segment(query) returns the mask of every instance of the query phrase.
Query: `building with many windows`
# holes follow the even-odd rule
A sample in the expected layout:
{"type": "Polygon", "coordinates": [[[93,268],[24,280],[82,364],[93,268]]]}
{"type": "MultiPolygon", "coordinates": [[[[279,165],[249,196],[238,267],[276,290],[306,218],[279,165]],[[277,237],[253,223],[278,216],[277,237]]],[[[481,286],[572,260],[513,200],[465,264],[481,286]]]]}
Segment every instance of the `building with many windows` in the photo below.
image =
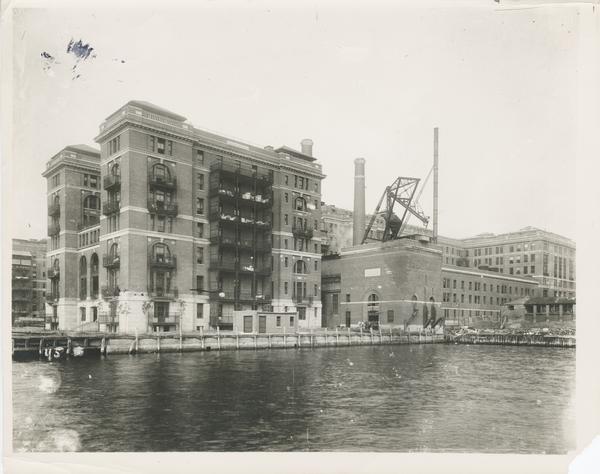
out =
{"type": "Polygon", "coordinates": [[[46,239],[39,240],[13,239],[12,244],[12,323],[13,327],[43,327],[45,322],[46,261],[46,239]]]}
{"type": "Polygon", "coordinates": [[[321,270],[321,166],[312,155],[312,141],[303,139],[300,152],[288,147],[262,148],[194,128],[184,117],[143,101],[131,101],[104,120],[96,138],[100,151],[84,146],[68,146],[48,162],[44,175],[48,180],[49,236],[48,260],[51,288],[48,300],[53,327],[70,330],[95,329],[124,333],[170,331],[198,331],[217,327],[232,328],[234,311],[253,310],[296,313],[299,327],[321,326],[320,280],[321,270]]]}
{"type": "MultiPolygon", "coordinates": [[[[575,243],[571,240],[556,234],[531,227],[515,232],[497,235],[485,234],[465,239],[456,239],[438,235],[437,243],[441,251],[442,264],[440,277],[442,284],[442,313],[448,324],[470,324],[480,321],[498,321],[504,305],[513,300],[525,297],[563,298],[575,299],[575,243]]],[[[328,255],[344,254],[344,248],[350,248],[352,243],[353,212],[324,204],[322,228],[324,237],[329,245],[323,248],[328,255]]],[[[381,238],[384,226],[383,218],[377,216],[370,231],[367,241],[381,238]]],[[[431,230],[409,225],[405,226],[403,234],[432,236],[431,230]]],[[[367,224],[371,217],[367,215],[367,224]]]]}

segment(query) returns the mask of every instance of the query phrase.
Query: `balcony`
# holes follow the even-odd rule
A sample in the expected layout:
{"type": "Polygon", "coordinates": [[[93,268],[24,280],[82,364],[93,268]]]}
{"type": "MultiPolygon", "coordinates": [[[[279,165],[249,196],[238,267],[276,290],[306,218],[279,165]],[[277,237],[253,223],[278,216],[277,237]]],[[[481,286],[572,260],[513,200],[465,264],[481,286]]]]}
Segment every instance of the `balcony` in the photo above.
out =
{"type": "Polygon", "coordinates": [[[118,255],[107,255],[103,256],[103,266],[106,268],[112,269],[119,268],[120,266],[120,255],[116,254],[118,255]]]}
{"type": "Polygon", "coordinates": [[[58,235],[60,232],[60,224],[58,223],[52,223],[48,225],[48,235],[51,236],[58,235]]]}
{"type": "Polygon", "coordinates": [[[108,175],[103,178],[103,186],[105,190],[108,190],[112,188],[120,187],[121,183],[121,176],[119,175],[108,175]]]}
{"type": "Polygon", "coordinates": [[[255,193],[250,191],[242,193],[238,190],[220,186],[216,188],[211,188],[210,193],[210,197],[216,197],[223,201],[237,204],[238,206],[243,205],[253,207],[267,208],[272,206],[272,193],[270,189],[265,189],[260,192],[255,193]]]}
{"type": "Polygon", "coordinates": [[[49,270],[48,268],[47,274],[49,279],[59,279],[60,277],[60,270],[58,269],[50,268],[49,270]]]}
{"type": "Polygon", "coordinates": [[[149,212],[157,215],[176,216],[178,213],[178,207],[177,203],[158,201],[150,199],[148,201],[148,208],[149,212]]]}
{"type": "Polygon", "coordinates": [[[103,298],[105,299],[109,299],[114,297],[118,297],[120,293],[120,289],[118,287],[108,286],[103,286],[101,289],[101,293],[103,298]]]}
{"type": "Polygon", "coordinates": [[[51,315],[49,316],[45,316],[45,323],[48,324],[58,324],[58,317],[56,317],[51,315]]]}
{"type": "Polygon", "coordinates": [[[98,323],[103,324],[118,324],[118,316],[116,313],[104,312],[100,312],[98,315],[98,323]]]}
{"type": "Polygon", "coordinates": [[[48,304],[55,304],[58,302],[59,298],[59,294],[57,294],[47,293],[45,297],[47,305],[48,304]]]}
{"type": "Polygon", "coordinates": [[[154,326],[171,325],[175,325],[179,324],[180,317],[180,313],[169,313],[168,315],[162,316],[149,316],[149,323],[154,326]]]}
{"type": "Polygon", "coordinates": [[[222,161],[217,161],[211,164],[210,168],[211,172],[218,172],[222,174],[227,175],[238,180],[242,179],[253,182],[260,185],[266,185],[270,186],[272,183],[272,179],[267,169],[255,169],[238,165],[227,163],[221,160],[222,161]]]}
{"type": "Polygon", "coordinates": [[[99,225],[100,221],[99,220],[99,216],[93,215],[88,215],[86,220],[83,222],[78,223],[77,227],[78,231],[81,231],[86,229],[92,227],[99,225]]]}
{"type": "Polygon", "coordinates": [[[292,295],[292,300],[297,304],[301,304],[305,305],[312,306],[314,302],[314,296],[292,295]]]}
{"type": "Polygon", "coordinates": [[[103,201],[102,206],[102,213],[105,215],[109,215],[120,212],[120,201],[103,201]]]}
{"type": "Polygon", "coordinates": [[[48,206],[48,215],[51,216],[60,216],[60,204],[58,203],[54,203],[48,206]]]}
{"type": "Polygon", "coordinates": [[[292,228],[292,232],[295,237],[309,240],[313,238],[313,229],[307,226],[307,227],[300,226],[294,225],[292,228]]]}
{"type": "Polygon", "coordinates": [[[149,185],[153,188],[158,188],[166,190],[175,190],[177,182],[176,177],[172,176],[167,176],[149,175],[148,178],[149,185]]]}
{"type": "Polygon", "coordinates": [[[214,299],[218,301],[229,302],[241,302],[255,304],[269,304],[271,301],[271,295],[253,295],[252,292],[236,292],[233,290],[224,290],[226,296],[222,297],[215,297],[214,299]]]}
{"type": "Polygon", "coordinates": [[[169,269],[174,269],[177,265],[177,261],[175,256],[169,255],[170,256],[164,255],[151,255],[149,258],[149,264],[151,267],[169,269]]]}
{"type": "Polygon", "coordinates": [[[156,299],[176,299],[179,297],[178,288],[163,289],[165,288],[156,288],[152,289],[148,288],[148,294],[151,298],[156,299]]]}

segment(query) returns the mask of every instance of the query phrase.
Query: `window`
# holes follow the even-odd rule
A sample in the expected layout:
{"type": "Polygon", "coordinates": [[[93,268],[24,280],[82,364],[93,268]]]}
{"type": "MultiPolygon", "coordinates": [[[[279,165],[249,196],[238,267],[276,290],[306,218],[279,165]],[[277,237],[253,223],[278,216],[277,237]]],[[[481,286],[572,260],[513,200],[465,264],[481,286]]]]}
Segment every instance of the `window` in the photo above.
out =
{"type": "Polygon", "coordinates": [[[204,290],[204,276],[200,275],[197,275],[196,278],[196,289],[199,293],[200,292],[204,290]]]}
{"type": "Polygon", "coordinates": [[[318,262],[316,259],[314,262],[314,270],[317,271],[318,271],[318,262]]]}
{"type": "Polygon", "coordinates": [[[117,137],[109,141],[109,155],[111,155],[119,151],[120,149],[120,136],[117,136],[117,137]]]}
{"type": "Polygon", "coordinates": [[[204,304],[202,303],[197,303],[196,306],[196,318],[199,319],[203,319],[204,315],[204,304]]]}
{"type": "Polygon", "coordinates": [[[295,200],[294,205],[294,209],[298,211],[306,211],[306,201],[301,197],[297,197],[295,200]]]}
{"type": "Polygon", "coordinates": [[[288,185],[289,183],[289,179],[288,175],[284,175],[284,179],[285,185],[288,185]]]}
{"type": "Polygon", "coordinates": [[[158,138],[156,141],[156,149],[155,151],[160,154],[165,154],[165,150],[166,140],[162,138],[158,138]]]}
{"type": "Polygon", "coordinates": [[[196,214],[198,214],[200,215],[204,214],[204,199],[200,198],[197,198],[196,201],[196,214]]]}
{"type": "Polygon", "coordinates": [[[204,152],[201,150],[196,150],[196,162],[203,165],[204,163],[204,152]]]}
{"type": "Polygon", "coordinates": [[[306,274],[307,272],[307,268],[306,263],[302,260],[297,260],[294,266],[294,273],[302,274],[306,274]]]}
{"type": "Polygon", "coordinates": [[[290,327],[293,327],[294,325],[294,316],[290,316],[289,321],[290,319],[290,327]]]}
{"type": "Polygon", "coordinates": [[[86,320],[86,308],[84,307],[80,307],[80,310],[81,322],[85,322],[86,320]]]}
{"type": "Polygon", "coordinates": [[[393,323],[394,321],[394,310],[391,309],[387,311],[387,322],[389,323],[393,323]]]}
{"type": "Polygon", "coordinates": [[[203,264],[204,262],[204,248],[202,247],[197,247],[197,263],[199,264],[203,264]]]}
{"type": "Polygon", "coordinates": [[[289,197],[288,193],[284,193],[284,197],[285,203],[288,203],[289,201],[289,197]]]}
{"type": "Polygon", "coordinates": [[[279,327],[281,326],[281,316],[277,316],[276,319],[276,326],[279,327]]]}
{"type": "Polygon", "coordinates": [[[314,295],[315,297],[318,296],[318,285],[316,284],[314,284],[314,295]]]}
{"type": "Polygon", "coordinates": [[[284,267],[287,268],[288,266],[289,261],[287,256],[285,257],[284,258],[284,267]]]}
{"type": "Polygon", "coordinates": [[[286,282],[288,281],[284,282],[284,294],[287,295],[288,293],[288,282],[286,282]]]}
{"type": "Polygon", "coordinates": [[[314,253],[318,253],[318,244],[315,243],[314,246],[314,253]]]}
{"type": "Polygon", "coordinates": [[[83,174],[83,184],[84,186],[88,186],[89,184],[89,175],[87,174],[83,174]]]}
{"type": "Polygon", "coordinates": [[[284,214],[284,224],[287,225],[288,225],[288,214],[284,214]]]}
{"type": "Polygon", "coordinates": [[[199,173],[198,176],[198,189],[200,190],[204,190],[204,179],[205,175],[201,173],[199,173]]]}
{"type": "Polygon", "coordinates": [[[339,296],[337,293],[333,293],[335,294],[332,294],[332,302],[333,314],[339,314],[339,296]]]}
{"type": "Polygon", "coordinates": [[[204,223],[198,222],[196,224],[197,233],[197,237],[202,238],[204,233],[204,223]]]}
{"type": "Polygon", "coordinates": [[[288,239],[284,239],[284,248],[287,249],[288,249],[288,239]]]}

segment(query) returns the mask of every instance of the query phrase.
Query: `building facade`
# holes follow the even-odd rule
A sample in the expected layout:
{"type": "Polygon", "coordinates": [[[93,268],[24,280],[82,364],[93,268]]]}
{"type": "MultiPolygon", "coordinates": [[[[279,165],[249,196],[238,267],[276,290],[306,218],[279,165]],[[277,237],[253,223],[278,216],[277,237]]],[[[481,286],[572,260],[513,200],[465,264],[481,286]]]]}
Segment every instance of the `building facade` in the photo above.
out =
{"type": "Polygon", "coordinates": [[[437,245],[432,244],[427,240],[407,239],[370,243],[345,248],[338,254],[323,257],[323,315],[325,325],[330,328],[341,326],[350,327],[360,322],[368,322],[382,328],[401,328],[407,330],[418,330],[424,327],[438,327],[442,315],[440,311],[442,294],[441,263],[441,251],[437,245]]]}
{"type": "Polygon", "coordinates": [[[194,128],[184,117],[143,101],[131,101],[104,120],[96,139],[100,152],[80,146],[68,147],[49,161],[44,175],[48,180],[49,223],[49,260],[52,288],[48,309],[59,329],[92,329],[122,333],[174,331],[191,332],[213,328],[232,329],[234,311],[251,310],[298,313],[298,327],[321,326],[320,280],[321,246],[320,230],[322,169],[312,154],[312,141],[303,140],[301,152],[290,148],[257,147],[194,128]]]}
{"type": "Polygon", "coordinates": [[[43,327],[45,323],[46,264],[46,240],[39,240],[13,239],[12,244],[12,323],[13,327],[43,327]]]}

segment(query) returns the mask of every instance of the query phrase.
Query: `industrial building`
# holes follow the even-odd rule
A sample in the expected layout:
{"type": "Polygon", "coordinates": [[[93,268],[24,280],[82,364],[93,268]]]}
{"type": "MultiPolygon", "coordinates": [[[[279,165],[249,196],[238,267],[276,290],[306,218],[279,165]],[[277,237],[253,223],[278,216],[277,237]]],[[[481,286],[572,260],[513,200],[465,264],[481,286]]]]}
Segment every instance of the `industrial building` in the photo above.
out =
{"type": "Polygon", "coordinates": [[[320,234],[322,169],[312,154],[313,141],[303,139],[300,151],[284,146],[262,148],[195,128],[185,117],[143,101],[130,101],[103,121],[96,139],[100,151],[84,145],[68,146],[49,160],[43,176],[47,178],[49,228],[48,266],[51,289],[47,299],[52,328],[67,330],[97,330],[122,333],[173,331],[200,331],[218,327],[232,329],[235,313],[241,310],[297,314],[297,327],[321,327],[321,239],[320,234]]]}
{"type": "Polygon", "coordinates": [[[46,263],[46,240],[26,239],[12,239],[12,327],[43,327],[45,323],[46,263]]]}

